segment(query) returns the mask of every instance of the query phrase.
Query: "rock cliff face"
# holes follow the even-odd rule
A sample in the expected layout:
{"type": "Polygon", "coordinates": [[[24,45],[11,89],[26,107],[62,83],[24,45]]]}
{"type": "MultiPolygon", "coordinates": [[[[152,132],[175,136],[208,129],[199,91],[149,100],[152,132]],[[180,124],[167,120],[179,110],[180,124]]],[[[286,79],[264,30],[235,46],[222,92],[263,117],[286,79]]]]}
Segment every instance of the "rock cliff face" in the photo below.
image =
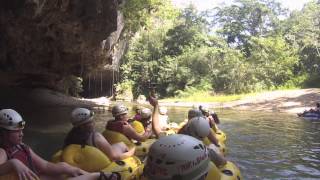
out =
{"type": "Polygon", "coordinates": [[[25,85],[47,87],[51,89],[59,89],[59,84],[63,79],[71,74],[84,77],[89,73],[101,69],[107,65],[112,63],[120,50],[117,45],[123,28],[122,17],[118,10],[119,4],[118,0],[1,0],[0,5],[0,82],[2,86],[27,86],[25,85]]]}

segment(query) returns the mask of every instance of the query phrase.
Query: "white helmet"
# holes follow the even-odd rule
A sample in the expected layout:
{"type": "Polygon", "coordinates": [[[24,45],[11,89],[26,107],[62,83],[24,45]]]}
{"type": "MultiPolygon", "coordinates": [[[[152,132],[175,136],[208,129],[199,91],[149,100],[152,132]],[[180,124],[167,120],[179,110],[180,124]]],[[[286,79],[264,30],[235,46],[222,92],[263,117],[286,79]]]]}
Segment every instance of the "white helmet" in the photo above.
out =
{"type": "Polygon", "coordinates": [[[72,112],[71,117],[72,115],[71,122],[75,127],[86,123],[92,121],[93,119],[94,112],[89,110],[85,108],[75,108],[72,112]]]}
{"type": "Polygon", "coordinates": [[[0,110],[0,127],[1,127],[8,130],[19,130],[23,129],[25,125],[25,121],[24,121],[19,113],[12,109],[4,109],[0,110]]]}
{"type": "Polygon", "coordinates": [[[173,134],[175,135],[166,136],[162,137],[151,145],[146,163],[144,172],[148,179],[163,180],[172,180],[176,179],[191,180],[195,180],[207,174],[209,167],[209,159],[207,150],[204,144],[200,141],[190,136],[179,134],[173,134]]]}
{"type": "Polygon", "coordinates": [[[206,105],[200,105],[199,108],[200,111],[204,113],[209,113],[209,107],[206,105]]]}
{"type": "Polygon", "coordinates": [[[115,118],[116,117],[123,114],[127,114],[128,112],[128,108],[122,104],[118,104],[114,106],[113,106],[112,110],[112,114],[115,118]]]}
{"type": "Polygon", "coordinates": [[[145,108],[141,110],[141,117],[142,119],[146,119],[150,117],[152,113],[152,111],[150,109],[146,108],[145,108]]]}
{"type": "Polygon", "coordinates": [[[191,119],[188,122],[187,127],[186,125],[188,135],[192,136],[200,140],[208,136],[211,130],[209,123],[207,119],[203,117],[195,117],[191,119]]]}
{"type": "Polygon", "coordinates": [[[166,115],[167,113],[167,108],[163,106],[159,107],[159,113],[162,115],[166,115]]]}
{"type": "Polygon", "coordinates": [[[202,114],[200,110],[194,109],[190,109],[188,112],[188,119],[190,119],[194,117],[198,117],[203,115],[202,114]]]}

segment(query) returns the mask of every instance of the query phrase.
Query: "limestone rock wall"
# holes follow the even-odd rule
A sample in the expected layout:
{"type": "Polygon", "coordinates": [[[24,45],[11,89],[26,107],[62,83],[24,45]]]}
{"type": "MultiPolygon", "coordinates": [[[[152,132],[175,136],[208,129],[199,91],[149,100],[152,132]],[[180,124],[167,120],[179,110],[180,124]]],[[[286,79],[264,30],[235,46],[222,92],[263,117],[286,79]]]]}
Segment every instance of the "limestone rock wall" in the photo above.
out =
{"type": "Polygon", "coordinates": [[[7,86],[30,84],[36,86],[42,86],[55,89],[63,78],[71,74],[79,76],[84,76],[89,73],[110,64],[115,60],[113,56],[117,54],[117,45],[123,26],[122,17],[118,10],[120,3],[116,0],[0,0],[0,83],[7,86]]]}

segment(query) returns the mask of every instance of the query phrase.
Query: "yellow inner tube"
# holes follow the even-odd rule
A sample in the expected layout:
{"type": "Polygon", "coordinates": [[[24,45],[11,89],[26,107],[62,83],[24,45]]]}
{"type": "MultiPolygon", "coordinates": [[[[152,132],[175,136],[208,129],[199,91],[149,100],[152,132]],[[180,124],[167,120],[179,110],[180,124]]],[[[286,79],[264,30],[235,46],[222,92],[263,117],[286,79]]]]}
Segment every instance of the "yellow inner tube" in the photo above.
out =
{"type": "Polygon", "coordinates": [[[102,134],[107,140],[110,144],[115,144],[121,142],[125,143],[129,148],[135,147],[134,143],[131,141],[124,135],[120,133],[115,131],[109,130],[106,129],[102,134]]]}
{"type": "Polygon", "coordinates": [[[86,171],[91,172],[96,172],[100,171],[107,172],[116,172],[120,173],[122,180],[126,180],[139,179],[143,172],[143,168],[144,166],[139,159],[135,156],[129,157],[125,159],[111,162],[107,156],[103,152],[96,148],[91,146],[86,146],[82,147],[78,145],[73,144],[68,146],[60,153],[60,151],[53,156],[61,155],[60,160],[73,166],[78,167],[86,171]]]}
{"type": "Polygon", "coordinates": [[[64,148],[61,155],[61,161],[65,162],[73,166],[78,167],[86,171],[91,172],[95,172],[100,171],[100,170],[105,168],[111,164],[110,160],[103,152],[96,148],[91,146],[86,146],[82,147],[81,145],[72,144],[64,148]]]}
{"type": "Polygon", "coordinates": [[[109,166],[103,169],[102,171],[107,172],[117,172],[121,174],[121,179],[123,180],[127,180],[140,179],[141,175],[142,176],[144,164],[142,164],[140,160],[137,157],[133,156],[123,160],[117,161],[112,162],[109,166]]]}
{"type": "Polygon", "coordinates": [[[146,141],[142,142],[133,143],[133,142],[129,140],[126,136],[118,132],[109,130],[106,129],[102,134],[107,139],[110,144],[114,144],[116,143],[123,142],[130,148],[136,147],[135,148],[135,155],[139,157],[143,157],[146,156],[149,151],[150,146],[157,140],[155,139],[147,139],[146,141]]]}
{"type": "Polygon", "coordinates": [[[144,126],[143,125],[140,121],[134,120],[134,121],[130,123],[133,128],[134,128],[137,133],[142,134],[145,132],[144,126]]]}
{"type": "Polygon", "coordinates": [[[229,161],[226,162],[228,163],[224,166],[220,168],[219,169],[221,173],[221,180],[241,180],[243,179],[240,172],[239,168],[233,163],[229,161]]]}

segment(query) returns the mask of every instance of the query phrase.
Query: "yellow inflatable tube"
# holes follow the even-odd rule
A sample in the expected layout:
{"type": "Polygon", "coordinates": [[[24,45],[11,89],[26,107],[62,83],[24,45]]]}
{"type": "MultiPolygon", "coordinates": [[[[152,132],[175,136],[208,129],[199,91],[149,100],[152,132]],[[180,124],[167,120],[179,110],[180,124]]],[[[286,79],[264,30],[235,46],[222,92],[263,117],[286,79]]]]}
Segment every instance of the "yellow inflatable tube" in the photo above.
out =
{"type": "MultiPolygon", "coordinates": [[[[242,180],[242,178],[239,170],[233,163],[228,161],[226,165],[225,166],[221,168],[217,168],[217,166],[212,162],[209,163],[209,169],[208,173],[206,177],[206,180],[242,180]]],[[[140,179],[143,180],[148,180],[148,178],[144,176],[140,179]]]]}
{"type": "Polygon", "coordinates": [[[219,169],[221,173],[221,180],[239,180],[243,179],[240,172],[239,168],[233,163],[229,161],[226,162],[228,163],[224,166],[220,168],[219,169]]]}
{"type": "Polygon", "coordinates": [[[81,145],[72,144],[68,146],[62,151],[61,157],[61,161],[69,164],[73,166],[78,167],[86,171],[91,172],[95,172],[100,171],[105,168],[109,166],[111,163],[110,159],[106,156],[103,152],[96,148],[91,146],[86,146],[82,147],[81,145]]]}
{"type": "Polygon", "coordinates": [[[55,159],[60,159],[56,158],[60,153],[60,157],[61,161],[65,162],[73,166],[78,167],[86,171],[91,172],[96,172],[100,171],[107,172],[116,172],[120,173],[122,180],[126,180],[137,179],[141,176],[144,166],[138,158],[134,156],[121,160],[112,162],[103,152],[96,148],[91,146],[84,146],[72,144],[66,147],[63,151],[59,152],[54,155],[55,159]]]}
{"type": "Polygon", "coordinates": [[[143,157],[146,156],[149,151],[150,146],[154,143],[156,139],[149,139],[143,142],[140,142],[134,143],[131,141],[124,135],[118,132],[109,130],[105,130],[102,134],[107,139],[110,144],[114,144],[116,143],[123,142],[130,148],[135,147],[135,155],[139,157],[143,157]]]}
{"type": "Polygon", "coordinates": [[[107,140],[110,144],[115,144],[121,142],[125,143],[129,148],[131,148],[135,147],[134,143],[130,140],[124,135],[120,133],[115,131],[109,130],[106,129],[102,134],[107,140]]]}
{"type": "Polygon", "coordinates": [[[143,124],[139,121],[135,120],[130,123],[133,128],[134,128],[137,133],[142,134],[145,132],[143,124]]]}
{"type": "Polygon", "coordinates": [[[113,162],[107,167],[102,170],[102,171],[107,172],[117,172],[121,174],[121,179],[123,180],[127,180],[140,179],[140,178],[142,175],[144,166],[138,158],[134,156],[122,160],[113,162]]]}
{"type": "Polygon", "coordinates": [[[216,138],[217,138],[219,142],[225,143],[225,142],[227,138],[226,134],[221,130],[219,129],[215,132],[216,138]]]}

